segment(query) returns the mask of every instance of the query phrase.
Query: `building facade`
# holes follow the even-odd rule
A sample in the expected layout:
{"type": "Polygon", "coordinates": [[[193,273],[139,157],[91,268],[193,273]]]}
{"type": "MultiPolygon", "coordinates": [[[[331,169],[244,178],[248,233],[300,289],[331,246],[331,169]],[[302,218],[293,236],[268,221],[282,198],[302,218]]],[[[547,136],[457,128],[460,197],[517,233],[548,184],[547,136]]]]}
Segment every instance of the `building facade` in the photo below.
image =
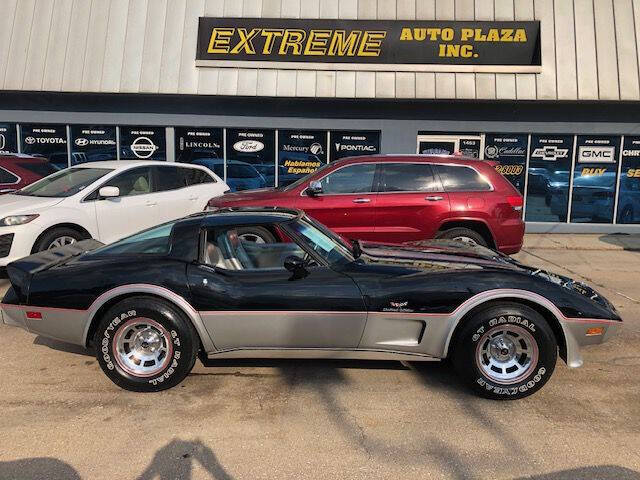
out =
{"type": "MultiPolygon", "coordinates": [[[[202,163],[226,178],[234,190],[283,185],[334,159],[353,154],[388,153],[461,153],[495,161],[499,170],[525,195],[525,217],[529,231],[640,231],[640,84],[638,54],[640,43],[640,0],[3,0],[3,14],[0,18],[0,150],[42,155],[57,168],[108,158],[141,158],[202,163]],[[345,63],[296,61],[295,38],[286,25],[308,38],[314,32],[327,31],[324,55],[340,31],[368,34],[371,42],[345,63]],[[400,30],[400,41],[418,35],[424,26],[426,41],[411,51],[397,40],[388,61],[374,64],[364,57],[376,54],[376,32],[390,41],[394,27],[400,30]],[[249,36],[262,37],[268,29],[275,30],[282,58],[253,60],[249,36]],[[526,42],[534,51],[531,62],[511,61],[512,46],[526,24],[526,42]],[[216,25],[242,25],[244,44],[198,24],[203,16],[216,25]],[[439,59],[424,63],[410,59],[412,52],[422,56],[432,45],[439,59]],[[447,27],[467,42],[445,41],[447,27]],[[228,60],[233,50],[245,54],[239,62],[228,60]],[[429,44],[430,29],[437,29],[441,38],[429,44]],[[202,59],[218,52],[224,52],[220,61],[202,59]],[[499,31],[493,43],[491,30],[499,31]]],[[[307,41],[299,50],[314,53],[307,41]]],[[[262,43],[257,54],[270,49],[262,43]]]]}

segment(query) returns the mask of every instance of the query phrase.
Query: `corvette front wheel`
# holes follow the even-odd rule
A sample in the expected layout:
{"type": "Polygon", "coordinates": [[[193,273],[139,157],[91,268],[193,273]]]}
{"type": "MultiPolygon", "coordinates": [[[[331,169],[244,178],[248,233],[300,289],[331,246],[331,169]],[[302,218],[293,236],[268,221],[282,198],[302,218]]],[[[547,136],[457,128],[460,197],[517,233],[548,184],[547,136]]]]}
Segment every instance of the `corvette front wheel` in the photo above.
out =
{"type": "Polygon", "coordinates": [[[518,399],[531,395],[541,388],[550,378],[554,370],[557,358],[557,342],[553,332],[545,319],[536,311],[524,305],[505,302],[480,311],[464,323],[453,346],[453,364],[460,376],[481,396],[492,399],[518,399]]]}
{"type": "Polygon", "coordinates": [[[197,334],[191,323],[179,309],[169,303],[157,298],[140,296],[128,298],[116,304],[105,313],[97,329],[94,341],[97,349],[96,356],[103,371],[115,384],[127,390],[142,392],[155,392],[170,388],[181,382],[189,373],[194,365],[199,345],[197,334]]]}

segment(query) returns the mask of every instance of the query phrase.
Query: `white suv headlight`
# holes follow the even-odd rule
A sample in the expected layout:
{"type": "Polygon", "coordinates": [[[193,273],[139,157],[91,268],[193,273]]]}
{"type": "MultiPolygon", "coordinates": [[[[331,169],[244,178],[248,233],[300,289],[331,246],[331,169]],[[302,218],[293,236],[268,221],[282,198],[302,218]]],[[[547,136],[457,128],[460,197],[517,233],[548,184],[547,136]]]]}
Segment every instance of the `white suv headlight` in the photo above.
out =
{"type": "Polygon", "coordinates": [[[14,215],[5,217],[0,220],[0,226],[9,226],[20,225],[25,224],[30,222],[39,216],[38,214],[30,214],[28,215],[14,215]]]}

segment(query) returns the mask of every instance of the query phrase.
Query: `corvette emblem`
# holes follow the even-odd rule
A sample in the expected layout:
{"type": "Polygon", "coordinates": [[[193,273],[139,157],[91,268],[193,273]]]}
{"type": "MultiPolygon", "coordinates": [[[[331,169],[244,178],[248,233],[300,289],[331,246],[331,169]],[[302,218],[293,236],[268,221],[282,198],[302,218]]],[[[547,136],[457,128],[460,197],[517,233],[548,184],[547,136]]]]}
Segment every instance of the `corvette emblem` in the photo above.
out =
{"type": "Polygon", "coordinates": [[[404,301],[406,302],[390,302],[391,306],[395,308],[400,308],[405,307],[408,305],[408,301],[404,301]]]}
{"type": "Polygon", "coordinates": [[[394,301],[390,302],[390,307],[383,308],[383,311],[388,312],[413,312],[413,310],[405,307],[409,306],[408,305],[408,301],[400,302],[392,302],[394,301]]]}

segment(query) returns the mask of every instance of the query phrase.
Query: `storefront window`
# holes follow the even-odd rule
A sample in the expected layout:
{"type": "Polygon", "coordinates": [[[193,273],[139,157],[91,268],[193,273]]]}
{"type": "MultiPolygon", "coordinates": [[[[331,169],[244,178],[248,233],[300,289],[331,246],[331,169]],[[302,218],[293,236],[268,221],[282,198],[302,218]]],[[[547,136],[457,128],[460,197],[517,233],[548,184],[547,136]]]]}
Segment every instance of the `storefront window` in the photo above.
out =
{"type": "Polygon", "coordinates": [[[575,168],[573,174],[573,187],[571,213],[570,222],[583,223],[612,223],[613,217],[620,136],[578,136],[575,168]]]}
{"type": "Polygon", "coordinates": [[[62,125],[43,125],[21,124],[21,148],[22,152],[30,155],[44,157],[58,170],[69,167],[67,147],[67,137],[66,126],[62,125]]]}
{"type": "Polygon", "coordinates": [[[0,153],[13,153],[17,152],[17,141],[16,124],[10,123],[0,123],[0,153]]]}
{"type": "MultiPolygon", "coordinates": [[[[277,186],[287,186],[298,179],[316,171],[322,165],[327,163],[327,131],[294,130],[278,130],[278,172],[277,186]]],[[[266,169],[260,172],[267,178],[267,182],[271,182],[271,177],[275,173],[273,169],[266,169]]]]}
{"type": "Polygon", "coordinates": [[[622,155],[622,164],[619,190],[617,214],[617,223],[624,224],[640,223],[640,136],[625,136],[624,141],[622,155]]]}
{"type": "Polygon", "coordinates": [[[175,156],[176,162],[187,163],[191,163],[207,167],[219,177],[224,179],[224,161],[223,138],[223,128],[175,127],[175,156]]]}
{"type": "Polygon", "coordinates": [[[484,159],[496,161],[500,164],[496,166],[496,170],[503,174],[522,194],[524,191],[524,186],[527,152],[528,135],[518,134],[486,134],[485,138],[484,159]]]}
{"type": "Polygon", "coordinates": [[[70,127],[71,133],[71,166],[87,162],[113,160],[117,160],[116,135],[116,126],[83,125],[79,126],[75,125],[70,127]]]}
{"type": "Polygon", "coordinates": [[[250,129],[227,129],[226,156],[227,160],[226,167],[226,182],[232,191],[263,188],[275,186],[275,134],[274,130],[250,129]]]}
{"type": "Polygon", "coordinates": [[[126,126],[120,128],[120,158],[124,160],[166,160],[166,132],[164,127],[146,127],[126,126]]]}
{"type": "Polygon", "coordinates": [[[569,187],[570,173],[573,156],[574,135],[532,135],[529,153],[529,163],[526,210],[526,221],[547,222],[566,222],[568,211],[569,187]]]}
{"type": "Polygon", "coordinates": [[[352,156],[367,155],[374,155],[380,153],[380,131],[330,131],[330,143],[331,147],[330,156],[330,161],[352,156]]]}

